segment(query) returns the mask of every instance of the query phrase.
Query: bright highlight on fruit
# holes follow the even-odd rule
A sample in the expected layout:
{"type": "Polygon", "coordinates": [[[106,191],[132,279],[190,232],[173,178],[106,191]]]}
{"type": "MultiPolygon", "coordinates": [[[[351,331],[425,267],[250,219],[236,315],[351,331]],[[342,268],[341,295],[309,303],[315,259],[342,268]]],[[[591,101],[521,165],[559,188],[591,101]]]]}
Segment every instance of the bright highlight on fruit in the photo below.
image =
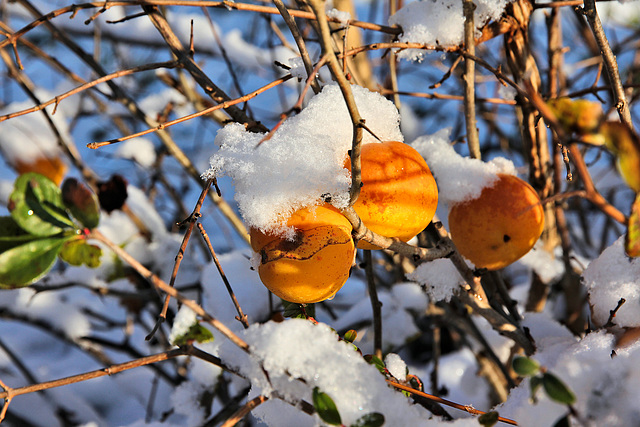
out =
{"type": "MultiPolygon", "coordinates": [[[[353,207],[367,227],[372,231],[383,236],[394,237],[406,242],[427,227],[435,213],[438,200],[438,192],[436,183],[428,166],[420,154],[409,145],[396,141],[365,144],[361,147],[362,187],[359,197],[353,207]]],[[[364,249],[381,249],[361,240],[357,247],[364,249]]],[[[348,157],[345,167],[351,170],[350,160],[348,157]]]]}
{"type": "Polygon", "coordinates": [[[501,269],[522,257],[532,248],[542,233],[544,225],[544,212],[537,193],[528,183],[512,175],[498,174],[498,180],[490,187],[484,188],[478,198],[452,205],[449,215],[449,226],[452,239],[460,253],[478,267],[493,270],[501,269]]]}
{"type": "Polygon", "coordinates": [[[337,210],[329,205],[325,205],[312,208],[304,208],[297,211],[288,219],[287,226],[295,228],[295,237],[291,241],[276,235],[266,234],[256,229],[250,229],[251,246],[261,257],[258,273],[264,285],[277,296],[287,301],[302,304],[314,303],[331,298],[344,284],[348,278],[350,269],[353,262],[355,249],[351,233],[352,227],[348,220],[337,210]]]}

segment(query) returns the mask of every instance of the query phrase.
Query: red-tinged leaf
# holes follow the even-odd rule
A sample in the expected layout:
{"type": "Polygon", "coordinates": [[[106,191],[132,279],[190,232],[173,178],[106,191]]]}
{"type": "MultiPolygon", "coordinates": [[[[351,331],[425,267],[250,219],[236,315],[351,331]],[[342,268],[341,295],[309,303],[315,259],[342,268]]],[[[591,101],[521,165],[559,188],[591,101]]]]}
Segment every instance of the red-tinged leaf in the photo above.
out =
{"type": "Polygon", "coordinates": [[[75,218],[86,228],[93,229],[98,225],[100,217],[100,210],[97,196],[86,186],[74,178],[70,178],[64,181],[61,189],[63,202],[75,218]]]}
{"type": "Polygon", "coordinates": [[[114,210],[120,209],[124,204],[128,196],[127,189],[127,181],[121,175],[114,175],[107,181],[98,183],[98,198],[100,205],[105,211],[109,213],[114,210]]]}
{"type": "Polygon", "coordinates": [[[102,254],[101,248],[95,245],[89,244],[83,238],[75,238],[77,239],[68,240],[62,248],[59,255],[62,260],[72,265],[79,266],[84,264],[91,268],[97,268],[100,264],[100,258],[102,254]]]}
{"type": "Polygon", "coordinates": [[[23,287],[33,283],[46,274],[53,265],[62,247],[67,239],[66,237],[55,237],[51,238],[43,238],[31,241],[3,252],[0,255],[0,289],[7,289],[23,287]]]}
{"type": "Polygon", "coordinates": [[[631,212],[628,221],[628,226],[625,241],[625,252],[630,257],[640,257],[640,193],[638,193],[633,204],[632,203],[631,212]]]}

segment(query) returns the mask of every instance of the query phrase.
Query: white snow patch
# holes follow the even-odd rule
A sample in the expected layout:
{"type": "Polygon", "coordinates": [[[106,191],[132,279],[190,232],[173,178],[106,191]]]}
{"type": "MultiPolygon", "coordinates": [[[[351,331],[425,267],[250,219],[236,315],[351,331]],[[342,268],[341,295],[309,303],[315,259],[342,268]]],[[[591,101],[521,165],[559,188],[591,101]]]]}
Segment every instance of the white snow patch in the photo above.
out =
{"type": "Polygon", "coordinates": [[[169,342],[174,343],[179,338],[185,335],[189,330],[192,326],[198,322],[196,313],[191,309],[184,304],[179,310],[175,317],[170,333],[169,338],[169,342]]]}
{"type": "Polygon", "coordinates": [[[450,140],[451,128],[445,128],[434,134],[421,137],[409,144],[414,148],[424,157],[438,184],[440,201],[449,205],[458,203],[478,197],[481,193],[483,188],[491,186],[497,179],[498,174],[516,175],[515,165],[509,160],[500,156],[487,162],[462,156],[456,152],[449,142],[450,140]]]}
{"type": "Polygon", "coordinates": [[[351,15],[350,13],[345,11],[341,11],[335,8],[326,11],[326,16],[329,18],[333,18],[338,20],[341,24],[346,25],[348,24],[351,19],[351,15]]]}
{"type": "Polygon", "coordinates": [[[411,273],[407,275],[408,279],[424,285],[427,293],[433,301],[448,301],[465,286],[465,282],[452,262],[447,259],[437,259],[432,261],[422,263],[411,273]]]}
{"type": "MultiPolygon", "coordinates": [[[[450,47],[457,46],[463,43],[464,35],[464,21],[462,1],[458,0],[425,0],[408,3],[389,18],[389,25],[398,25],[402,27],[403,33],[399,38],[400,42],[420,43],[433,46],[437,45],[450,47]]],[[[474,21],[476,28],[476,37],[480,34],[480,30],[488,21],[498,19],[509,2],[506,0],[474,0],[475,8],[474,21]]],[[[421,61],[427,52],[419,49],[407,49],[399,52],[398,57],[415,61],[421,61]]]]}
{"type": "Polygon", "coordinates": [[[607,321],[611,310],[615,309],[620,299],[623,298],[627,301],[620,307],[613,322],[620,327],[640,327],[640,312],[638,308],[640,304],[640,258],[629,258],[624,251],[624,236],[618,239],[615,243],[603,251],[599,257],[590,263],[583,275],[585,285],[588,291],[594,325],[604,325],[607,321]]]}
{"type": "Polygon", "coordinates": [[[145,168],[150,168],[156,162],[156,153],[155,148],[151,140],[142,137],[138,137],[121,143],[115,153],[115,155],[121,158],[133,160],[145,168]]]}
{"type": "Polygon", "coordinates": [[[401,381],[405,381],[407,374],[407,365],[398,354],[394,353],[388,353],[384,359],[385,366],[391,375],[395,378],[401,381]]]}
{"type": "MultiPolygon", "coordinates": [[[[203,177],[226,175],[232,177],[235,188],[235,197],[242,215],[248,225],[265,231],[285,234],[287,230],[283,223],[297,209],[322,204],[322,195],[331,195],[333,204],[338,207],[345,207],[348,201],[348,190],[350,183],[349,171],[343,167],[348,151],[351,147],[353,127],[341,91],[337,85],[329,85],[313,98],[300,114],[285,121],[270,139],[257,146],[265,135],[247,132],[241,124],[229,124],[219,131],[215,143],[221,147],[211,159],[211,166],[203,177]]],[[[394,140],[402,142],[403,138],[399,128],[399,114],[394,105],[380,95],[358,86],[351,86],[358,108],[368,127],[383,141],[394,140]]],[[[362,143],[376,143],[374,137],[365,131],[362,143]]]]}
{"type": "MultiPolygon", "coordinates": [[[[350,425],[364,415],[373,412],[383,413],[386,425],[403,426],[413,425],[418,426],[429,425],[429,414],[417,405],[413,405],[404,395],[389,388],[384,378],[375,367],[366,363],[362,357],[352,346],[338,340],[337,334],[326,324],[315,325],[303,319],[292,319],[281,323],[270,322],[262,325],[252,325],[244,334],[244,339],[249,343],[252,353],[250,357],[241,351],[224,343],[221,348],[221,357],[225,360],[232,361],[243,374],[249,378],[254,386],[260,387],[262,394],[269,395],[276,389],[287,401],[296,402],[302,399],[311,402],[312,390],[317,387],[333,399],[345,425],[350,425]],[[265,377],[264,370],[269,374],[269,380],[265,377]]],[[[281,425],[280,419],[262,419],[267,425],[281,425]]],[[[303,420],[308,416],[300,412],[299,418],[303,420]]]]}

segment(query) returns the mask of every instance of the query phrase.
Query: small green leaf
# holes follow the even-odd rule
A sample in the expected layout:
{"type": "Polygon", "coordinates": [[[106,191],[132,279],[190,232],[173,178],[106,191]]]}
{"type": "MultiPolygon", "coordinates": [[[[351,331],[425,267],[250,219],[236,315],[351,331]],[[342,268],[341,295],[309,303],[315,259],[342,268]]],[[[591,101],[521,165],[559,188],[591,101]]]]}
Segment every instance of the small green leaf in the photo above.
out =
{"type": "Polygon", "coordinates": [[[483,414],[479,416],[477,420],[478,420],[479,424],[486,427],[491,427],[497,424],[498,420],[499,420],[499,416],[498,412],[494,411],[490,411],[483,414]]]}
{"type": "Polygon", "coordinates": [[[366,361],[370,364],[374,365],[381,373],[386,375],[387,371],[386,367],[383,361],[378,357],[374,355],[369,354],[364,356],[365,361],[366,361]]]}
{"type": "Polygon", "coordinates": [[[100,258],[102,254],[101,248],[95,245],[88,244],[86,240],[81,238],[75,238],[67,241],[64,245],[59,255],[62,260],[74,266],[80,266],[84,264],[91,268],[97,268],[100,264],[100,258]]]}
{"type": "Polygon", "coordinates": [[[31,234],[38,236],[51,236],[59,233],[66,229],[75,226],[67,215],[63,204],[60,190],[53,181],[37,173],[28,173],[19,176],[14,185],[14,190],[9,199],[9,208],[12,217],[21,228],[31,234]]]}
{"type": "Polygon", "coordinates": [[[540,368],[539,363],[534,360],[527,357],[520,356],[516,356],[512,362],[512,366],[516,374],[522,377],[527,377],[535,375],[539,372],[540,368]]]}
{"type": "Polygon", "coordinates": [[[558,420],[553,426],[554,427],[571,427],[571,425],[570,421],[569,414],[566,415],[558,420]]]}
{"type": "Polygon", "coordinates": [[[100,210],[97,196],[86,186],[73,177],[65,180],[61,188],[62,200],[73,216],[85,227],[91,229],[97,227],[100,217],[100,210]]]}
{"type": "Polygon", "coordinates": [[[0,255],[0,288],[8,289],[26,286],[36,281],[46,274],[53,265],[62,247],[67,239],[66,237],[52,237],[33,240],[3,252],[0,255]]]}
{"type": "Polygon", "coordinates": [[[640,257],[640,193],[638,193],[633,204],[632,203],[631,212],[628,221],[628,226],[625,241],[625,252],[630,257],[640,257]]]}
{"type": "Polygon", "coordinates": [[[547,395],[553,400],[559,403],[570,405],[575,403],[576,397],[574,393],[555,375],[547,372],[542,375],[542,384],[547,395]]]}
{"type": "Polygon", "coordinates": [[[538,402],[537,401],[537,397],[536,396],[537,392],[542,384],[542,377],[540,376],[532,376],[530,380],[530,384],[531,398],[534,403],[538,402]]]}
{"type": "Polygon", "coordinates": [[[320,391],[318,387],[314,387],[312,398],[314,407],[320,418],[325,422],[332,425],[341,425],[342,423],[340,415],[334,402],[328,394],[320,391]]]}
{"type": "Polygon", "coordinates": [[[361,417],[353,424],[349,427],[381,427],[385,422],[385,418],[383,414],[376,412],[365,414],[365,415],[361,417]]]}
{"type": "Polygon", "coordinates": [[[344,340],[348,342],[353,343],[357,337],[357,333],[355,330],[351,329],[344,334],[344,340]]]}
{"type": "Polygon", "coordinates": [[[313,304],[301,305],[303,304],[294,303],[282,300],[284,311],[283,316],[290,318],[301,318],[305,319],[309,317],[315,317],[315,305],[313,304]]]}
{"type": "Polygon", "coordinates": [[[212,342],[214,339],[214,337],[210,330],[200,324],[201,323],[195,322],[189,329],[186,333],[175,338],[173,344],[177,346],[181,346],[189,343],[194,341],[200,343],[212,342]]]}

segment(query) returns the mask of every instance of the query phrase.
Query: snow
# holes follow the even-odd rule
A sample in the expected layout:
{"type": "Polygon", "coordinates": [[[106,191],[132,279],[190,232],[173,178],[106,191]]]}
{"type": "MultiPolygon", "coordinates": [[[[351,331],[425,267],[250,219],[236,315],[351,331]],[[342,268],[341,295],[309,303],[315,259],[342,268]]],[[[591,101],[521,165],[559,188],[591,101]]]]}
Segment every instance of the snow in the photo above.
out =
{"type": "Polygon", "coordinates": [[[465,282],[452,262],[447,259],[437,259],[432,261],[424,262],[418,266],[415,271],[407,275],[408,279],[424,285],[427,293],[433,301],[448,301],[465,286],[465,282]]]}
{"type": "Polygon", "coordinates": [[[391,375],[395,378],[401,381],[405,381],[407,374],[407,365],[398,354],[394,353],[388,353],[384,359],[385,366],[391,375]]]}
{"type": "Polygon", "coordinates": [[[48,292],[36,293],[32,288],[22,288],[13,290],[2,290],[2,298],[0,298],[0,309],[9,309],[14,313],[22,315],[35,322],[42,322],[51,325],[52,329],[60,332],[71,339],[75,339],[80,338],[89,334],[91,328],[88,320],[83,314],[80,308],[73,304],[68,303],[57,293],[48,292]]]}
{"type": "MultiPolygon", "coordinates": [[[[284,234],[288,231],[283,224],[290,215],[299,208],[322,204],[322,195],[331,195],[332,202],[337,208],[346,207],[351,174],[343,166],[351,147],[353,130],[342,94],[337,85],[328,85],[310,101],[300,114],[285,121],[268,140],[261,142],[265,135],[246,131],[241,124],[229,124],[218,132],[215,142],[221,148],[211,159],[211,166],[203,177],[226,175],[232,177],[235,188],[235,199],[238,203],[241,214],[247,225],[264,231],[284,234]]],[[[367,125],[382,141],[403,140],[399,127],[399,113],[393,104],[378,94],[357,86],[351,86],[359,110],[367,125]]],[[[362,143],[376,143],[375,138],[365,131],[362,143]]]]}
{"type": "Polygon", "coordinates": [[[603,251],[597,259],[591,262],[583,274],[584,284],[588,291],[593,323],[601,327],[607,322],[611,310],[615,309],[620,299],[623,298],[627,301],[620,307],[612,321],[620,327],[640,327],[640,311],[637,307],[640,303],[640,259],[627,257],[624,251],[624,235],[612,245],[603,251]]]}
{"type": "MultiPolygon", "coordinates": [[[[403,33],[399,38],[399,42],[420,43],[433,46],[451,47],[461,45],[464,39],[464,21],[462,1],[458,0],[424,0],[408,3],[389,18],[389,25],[397,25],[403,28],[403,33]]],[[[499,19],[509,1],[505,0],[475,0],[474,22],[476,27],[476,37],[480,34],[480,30],[488,21],[499,19]]],[[[397,52],[400,58],[415,61],[421,61],[425,55],[425,51],[417,49],[408,49],[397,52]]]]}
{"type": "Polygon", "coordinates": [[[183,305],[179,310],[174,319],[168,341],[175,344],[176,340],[186,334],[194,324],[198,323],[197,317],[195,312],[188,307],[183,305]]]}
{"type": "Polygon", "coordinates": [[[349,12],[343,11],[338,10],[338,9],[333,8],[326,11],[326,16],[329,18],[333,18],[338,20],[341,24],[346,25],[348,24],[351,19],[351,16],[349,12]]]}
{"type": "Polygon", "coordinates": [[[156,162],[156,155],[155,148],[151,140],[142,137],[138,137],[123,142],[118,145],[115,155],[121,158],[133,160],[145,168],[150,168],[156,162]]]}
{"type": "MultiPolygon", "coordinates": [[[[317,387],[333,399],[345,425],[350,425],[366,413],[379,412],[385,416],[385,425],[412,425],[421,426],[430,425],[428,412],[410,403],[409,399],[389,388],[383,377],[374,366],[367,364],[359,353],[349,344],[338,340],[338,336],[329,326],[322,324],[315,325],[303,319],[293,319],[280,323],[269,322],[261,325],[252,325],[242,337],[250,344],[252,355],[248,356],[234,347],[223,345],[220,350],[221,357],[232,362],[264,395],[271,396],[276,389],[286,401],[297,402],[301,399],[311,402],[312,390],[317,387]]],[[[267,425],[281,425],[279,419],[262,418],[267,425]]],[[[299,412],[298,417],[303,422],[308,416],[299,412]]]]}
{"type": "Polygon", "coordinates": [[[491,186],[496,180],[498,174],[516,175],[514,163],[504,157],[497,157],[487,162],[462,156],[457,153],[450,143],[451,128],[445,128],[434,134],[420,137],[410,144],[414,148],[423,156],[437,181],[439,192],[439,201],[449,205],[458,203],[478,197],[481,193],[483,188],[491,186]]]}

